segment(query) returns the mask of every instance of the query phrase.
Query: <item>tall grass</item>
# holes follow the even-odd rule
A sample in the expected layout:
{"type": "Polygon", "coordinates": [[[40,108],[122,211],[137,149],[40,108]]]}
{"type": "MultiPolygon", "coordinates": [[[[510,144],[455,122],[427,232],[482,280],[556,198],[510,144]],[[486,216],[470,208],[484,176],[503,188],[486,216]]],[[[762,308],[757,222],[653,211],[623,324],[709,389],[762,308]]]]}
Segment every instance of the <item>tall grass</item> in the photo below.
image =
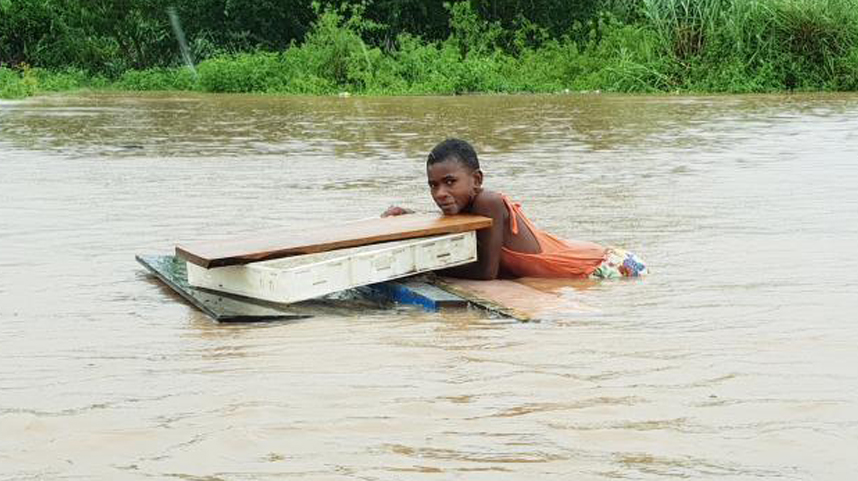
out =
{"type": "Polygon", "coordinates": [[[643,7],[644,15],[649,21],[650,27],[656,31],[663,45],[677,60],[682,61],[702,53],[704,48],[720,28],[721,21],[725,9],[729,7],[732,2],[721,0],[643,0],[643,7]]]}
{"type": "Polygon", "coordinates": [[[757,91],[792,89],[855,89],[858,64],[854,63],[858,44],[858,0],[642,0],[642,9],[644,17],[657,34],[665,56],[675,61],[673,75],[679,88],[692,90],[757,91]]]}

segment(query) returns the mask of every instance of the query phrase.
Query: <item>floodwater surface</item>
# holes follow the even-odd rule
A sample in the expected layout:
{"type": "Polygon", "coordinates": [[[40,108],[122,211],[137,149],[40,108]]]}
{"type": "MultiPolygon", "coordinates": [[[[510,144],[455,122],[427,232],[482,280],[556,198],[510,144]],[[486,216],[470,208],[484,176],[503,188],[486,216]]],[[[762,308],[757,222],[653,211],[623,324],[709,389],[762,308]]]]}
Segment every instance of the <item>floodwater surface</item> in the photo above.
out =
{"type": "Polygon", "coordinates": [[[842,480],[858,478],[858,136],[858,96],[635,97],[586,95],[383,98],[283,98],[256,96],[81,94],[0,103],[0,479],[387,480],[611,480],[615,479],[842,480]],[[168,253],[177,242],[218,239],[281,227],[301,228],[374,216],[393,203],[431,211],[423,159],[434,144],[450,135],[471,139],[480,153],[487,185],[518,200],[537,225],[560,236],[626,247],[647,260],[653,273],[646,279],[595,283],[530,281],[585,306],[537,323],[510,322],[475,311],[426,312],[346,301],[321,304],[311,320],[219,326],[171,293],[135,263],[134,254],[168,253]]]}

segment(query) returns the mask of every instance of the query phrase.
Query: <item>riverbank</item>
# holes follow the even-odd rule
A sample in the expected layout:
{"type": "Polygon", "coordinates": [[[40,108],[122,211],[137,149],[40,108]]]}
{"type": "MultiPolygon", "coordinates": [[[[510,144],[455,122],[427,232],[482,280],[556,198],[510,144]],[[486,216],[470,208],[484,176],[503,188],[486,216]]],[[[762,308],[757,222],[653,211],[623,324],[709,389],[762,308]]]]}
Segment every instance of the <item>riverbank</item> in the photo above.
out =
{"type": "Polygon", "coordinates": [[[322,11],[301,43],[294,43],[279,51],[260,51],[214,54],[193,66],[161,66],[104,73],[75,66],[45,69],[19,64],[14,68],[0,67],[0,98],[20,98],[41,93],[89,88],[139,91],[174,90],[314,95],[350,94],[399,95],[486,93],[549,93],[565,91],[731,93],[791,91],[858,91],[858,0],[776,0],[769,2],[746,0],[692,2],[688,0],[645,0],[629,13],[607,8],[584,24],[575,24],[566,34],[552,37],[546,29],[527,23],[512,31],[480,17],[466,1],[450,6],[450,33],[446,39],[433,41],[403,31],[384,45],[375,45],[370,39],[377,24],[366,19],[360,9],[322,11]]]}

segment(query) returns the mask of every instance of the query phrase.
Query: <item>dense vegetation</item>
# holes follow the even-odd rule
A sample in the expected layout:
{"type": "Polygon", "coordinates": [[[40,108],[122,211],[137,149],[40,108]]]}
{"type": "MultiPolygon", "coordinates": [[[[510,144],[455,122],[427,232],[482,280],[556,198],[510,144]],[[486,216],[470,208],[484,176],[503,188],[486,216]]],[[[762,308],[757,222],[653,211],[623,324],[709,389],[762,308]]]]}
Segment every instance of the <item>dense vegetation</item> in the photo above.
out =
{"type": "Polygon", "coordinates": [[[789,90],[858,90],[858,0],[476,0],[452,2],[415,0],[193,0],[0,0],[0,97],[20,97],[36,93],[85,87],[142,90],[180,89],[223,92],[415,94],[485,92],[547,92],[591,90],[630,92],[685,91],[712,92],[755,92],[789,90]],[[171,10],[180,19],[196,69],[185,66],[170,19],[171,10]]]}

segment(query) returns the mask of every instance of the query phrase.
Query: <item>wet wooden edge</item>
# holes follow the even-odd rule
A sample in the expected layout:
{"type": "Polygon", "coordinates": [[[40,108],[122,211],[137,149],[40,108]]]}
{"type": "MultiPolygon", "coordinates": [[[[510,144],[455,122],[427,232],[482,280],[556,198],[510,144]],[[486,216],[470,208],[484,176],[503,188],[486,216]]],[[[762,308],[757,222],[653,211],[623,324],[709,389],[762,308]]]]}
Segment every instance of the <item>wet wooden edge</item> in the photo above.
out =
{"type": "Polygon", "coordinates": [[[170,255],[135,255],[136,260],[152,274],[192,305],[216,321],[221,322],[251,322],[300,319],[312,317],[308,314],[289,311],[258,303],[248,299],[221,293],[195,288],[188,284],[183,260],[170,255]]]}
{"type": "MultiPolygon", "coordinates": [[[[500,304],[493,300],[488,299],[468,289],[453,284],[442,277],[434,276],[427,277],[427,282],[464,299],[476,306],[487,311],[524,322],[529,322],[538,321],[538,319],[529,314],[504,305],[500,304]]],[[[492,281],[483,281],[487,283],[492,281]]]]}

